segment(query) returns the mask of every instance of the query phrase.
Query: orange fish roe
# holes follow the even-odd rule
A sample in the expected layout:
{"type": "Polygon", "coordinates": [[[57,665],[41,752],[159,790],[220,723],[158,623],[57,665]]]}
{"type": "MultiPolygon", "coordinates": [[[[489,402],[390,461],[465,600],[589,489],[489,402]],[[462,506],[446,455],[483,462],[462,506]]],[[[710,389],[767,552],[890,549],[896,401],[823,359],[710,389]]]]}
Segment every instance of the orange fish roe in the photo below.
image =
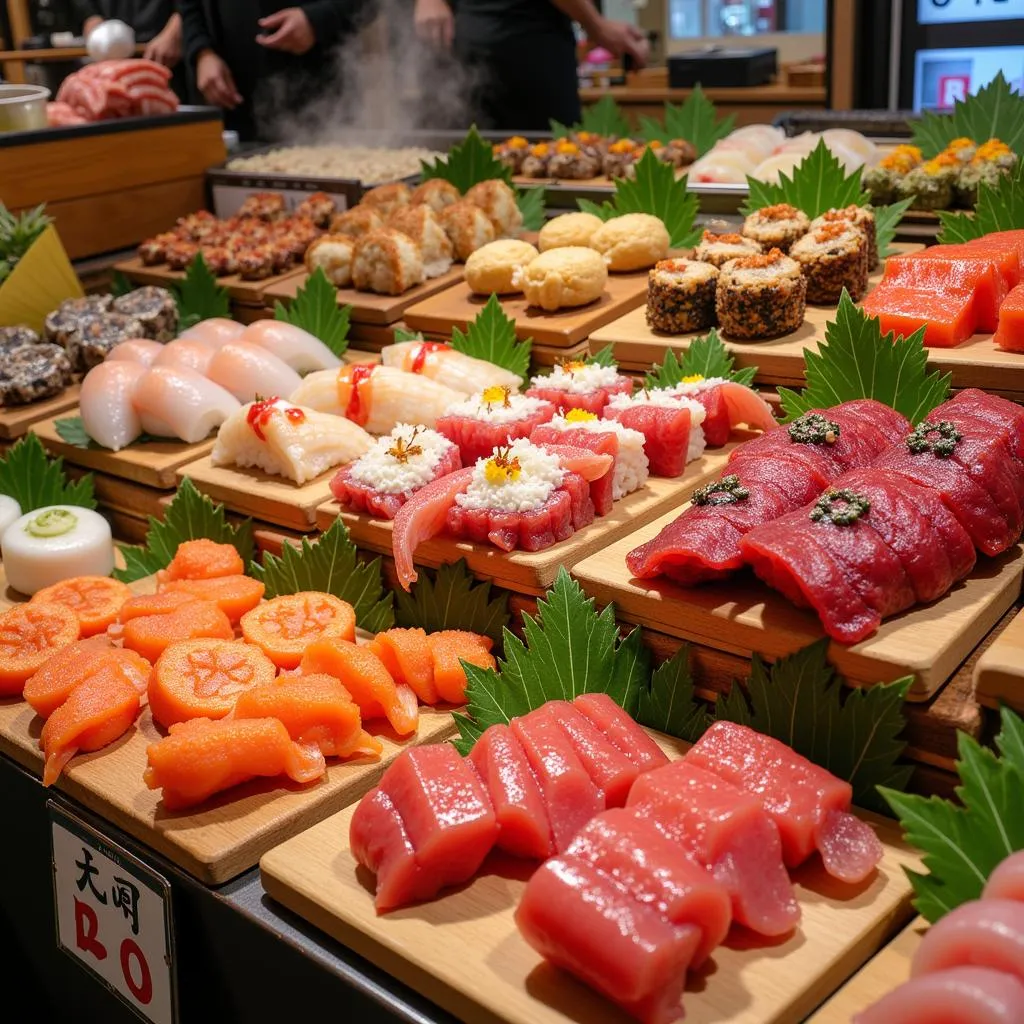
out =
{"type": "Polygon", "coordinates": [[[715,234],[709,231],[705,230],[702,240],[707,243],[743,244],[746,240],[739,233],[731,233],[715,234]]]}
{"type": "Polygon", "coordinates": [[[849,222],[836,223],[834,222],[819,227],[815,233],[815,240],[822,242],[833,240],[838,238],[845,234],[849,229],[849,222]]]}
{"type": "Polygon", "coordinates": [[[770,220],[782,220],[791,219],[798,216],[799,212],[790,204],[781,203],[762,208],[758,213],[762,218],[770,220]]]}
{"type": "Polygon", "coordinates": [[[734,267],[740,269],[757,269],[769,267],[774,265],[785,258],[785,254],[779,249],[773,247],[768,253],[756,254],[746,257],[739,258],[734,262],[734,267]]]}

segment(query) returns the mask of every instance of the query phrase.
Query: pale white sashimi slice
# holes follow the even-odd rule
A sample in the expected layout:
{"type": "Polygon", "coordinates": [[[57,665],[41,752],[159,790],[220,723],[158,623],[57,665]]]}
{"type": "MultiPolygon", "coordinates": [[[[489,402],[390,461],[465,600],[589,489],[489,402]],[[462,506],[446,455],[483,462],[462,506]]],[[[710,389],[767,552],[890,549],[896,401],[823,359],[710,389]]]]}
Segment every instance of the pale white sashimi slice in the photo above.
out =
{"type": "Polygon", "coordinates": [[[753,142],[760,146],[766,147],[770,150],[783,143],[786,138],[784,130],[767,124],[754,124],[737,128],[728,135],[724,141],[741,140],[753,142]]]}
{"type": "Polygon", "coordinates": [[[153,365],[160,366],[181,366],[191,369],[205,376],[216,350],[199,342],[179,339],[162,346],[163,351],[159,353],[153,365]]]}
{"type": "Polygon", "coordinates": [[[758,165],[751,174],[754,179],[768,183],[778,184],[780,174],[784,173],[791,178],[793,174],[795,167],[802,163],[805,158],[805,154],[796,152],[786,152],[771,156],[758,165]]]}
{"type": "Polygon", "coordinates": [[[477,394],[491,386],[506,386],[517,392],[523,380],[515,373],[487,361],[464,354],[443,343],[412,340],[387,346],[381,350],[382,363],[388,367],[393,367],[408,373],[415,373],[467,395],[477,394]]]}
{"type": "Polygon", "coordinates": [[[84,429],[97,444],[114,451],[119,451],[137,439],[144,430],[133,400],[140,381],[150,371],[142,363],[120,359],[101,363],[89,371],[82,381],[79,402],[80,414],[84,429]]]}
{"type": "Polygon", "coordinates": [[[354,364],[335,370],[321,371],[309,374],[289,396],[290,402],[322,412],[345,416],[374,435],[389,433],[399,422],[417,423],[433,429],[437,420],[451,406],[465,399],[465,395],[428,378],[378,364],[354,364]]]}
{"type": "Polygon", "coordinates": [[[838,145],[858,155],[864,163],[871,165],[878,160],[878,150],[876,145],[869,139],[859,132],[848,129],[828,129],[822,132],[822,136],[830,148],[838,145]]]}
{"type": "Polygon", "coordinates": [[[374,440],[366,431],[346,418],[300,407],[282,399],[275,398],[242,406],[221,425],[211,458],[214,465],[225,466],[256,467],[269,474],[286,477],[301,485],[315,478],[335,466],[355,461],[372,447],[374,440]]]}
{"type": "Polygon", "coordinates": [[[798,153],[802,155],[808,154],[816,148],[821,137],[818,133],[804,132],[799,135],[788,138],[775,148],[775,154],[790,153],[798,153]]]}
{"type": "Polygon", "coordinates": [[[127,361],[134,362],[147,367],[153,364],[164,348],[164,344],[148,339],[131,339],[120,343],[113,348],[106,357],[106,361],[127,361]]]}
{"type": "Polygon", "coordinates": [[[239,408],[239,402],[227,391],[188,367],[151,367],[139,381],[134,394],[134,404],[142,423],[143,430],[155,436],[174,437],[188,443],[196,443],[203,440],[239,408]]]}
{"type": "Polygon", "coordinates": [[[253,344],[241,341],[233,341],[226,344],[216,352],[207,369],[206,376],[212,381],[230,392],[241,402],[250,402],[257,398],[291,393],[301,384],[302,378],[285,362],[265,349],[253,344]]]}
{"type": "Polygon", "coordinates": [[[201,321],[180,334],[179,338],[183,340],[196,341],[209,347],[216,349],[239,336],[245,330],[245,326],[230,319],[217,317],[201,321]]]}
{"type": "Polygon", "coordinates": [[[256,321],[247,326],[237,340],[257,345],[272,353],[300,374],[333,368],[341,365],[341,360],[321,341],[313,335],[291,324],[279,321],[265,319],[256,321]]]}

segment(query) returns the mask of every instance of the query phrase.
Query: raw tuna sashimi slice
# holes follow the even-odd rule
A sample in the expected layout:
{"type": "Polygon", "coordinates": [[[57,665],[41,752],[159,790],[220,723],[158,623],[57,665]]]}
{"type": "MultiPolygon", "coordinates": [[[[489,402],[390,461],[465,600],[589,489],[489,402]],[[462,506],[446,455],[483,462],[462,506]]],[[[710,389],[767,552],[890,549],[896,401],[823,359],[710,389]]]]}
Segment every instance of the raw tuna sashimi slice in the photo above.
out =
{"type": "Polygon", "coordinates": [[[679,760],[639,778],[630,793],[626,806],[633,814],[649,820],[723,885],[731,897],[733,918],[757,933],[774,936],[790,932],[800,919],[800,909],[782,859],[782,849],[778,829],[758,800],[717,776],[689,762],[679,760]]]}
{"type": "Polygon", "coordinates": [[[1004,899],[1024,902],[1024,851],[1018,851],[1005,858],[990,874],[982,893],[982,899],[1004,899]]]}
{"type": "Polygon", "coordinates": [[[648,458],[651,475],[674,478],[682,474],[687,463],[691,442],[691,431],[700,431],[701,427],[692,425],[690,409],[684,405],[677,407],[649,404],[638,404],[619,409],[608,407],[602,413],[604,419],[616,420],[626,427],[639,431],[645,437],[644,450],[648,458]]]}
{"type": "Polygon", "coordinates": [[[681,1000],[688,969],[703,935],[699,926],[672,924],[656,909],[625,896],[623,889],[590,865],[575,858],[552,857],[530,879],[514,918],[525,941],[546,959],[594,988],[643,1024],[670,1024],[682,1015],[681,1000]]]}
{"type": "Polygon", "coordinates": [[[931,417],[940,420],[954,412],[962,410],[979,419],[989,422],[1005,439],[1011,452],[1017,460],[1024,462],[1024,407],[1002,398],[977,389],[964,389],[947,402],[933,410],[931,417]]]}
{"type": "Polygon", "coordinates": [[[550,386],[533,385],[525,391],[526,396],[544,400],[554,405],[558,413],[565,413],[574,409],[580,409],[600,416],[612,396],[618,394],[631,394],[633,387],[633,380],[627,376],[619,374],[615,384],[607,387],[601,387],[589,392],[573,392],[566,388],[550,386]]]}
{"type": "Polygon", "coordinates": [[[613,483],[615,472],[615,461],[619,454],[619,438],[615,431],[597,432],[579,428],[560,430],[547,423],[534,428],[529,439],[535,443],[550,448],[557,445],[566,445],[600,454],[606,454],[612,456],[613,462],[605,474],[590,483],[590,494],[597,516],[607,515],[613,508],[613,483]]]}
{"type": "Polygon", "coordinates": [[[743,424],[753,429],[770,430],[778,426],[770,406],[755,390],[733,381],[726,381],[708,388],[695,391],[691,397],[703,405],[707,414],[702,426],[708,446],[718,447],[727,443],[733,429],[743,424]]]}
{"type": "Polygon", "coordinates": [[[738,724],[717,721],[688,752],[683,760],[701,767],[757,798],[778,828],[782,842],[784,863],[791,868],[803,863],[816,849],[821,853],[826,872],[846,882],[857,883],[869,876],[882,856],[882,846],[870,826],[849,813],[852,786],[815,765],[779,741],[738,724]]]}
{"type": "Polygon", "coordinates": [[[547,451],[559,457],[562,467],[567,470],[577,474],[589,483],[599,479],[605,475],[612,464],[613,460],[608,454],[597,454],[590,450],[562,442],[563,443],[545,443],[542,447],[547,451]]]}
{"type": "Polygon", "coordinates": [[[542,860],[554,853],[550,824],[540,788],[522,748],[507,725],[495,725],[487,729],[474,745],[469,757],[488,790],[498,823],[497,847],[514,856],[542,860]]]}
{"type": "Polygon", "coordinates": [[[878,319],[882,334],[894,333],[898,336],[908,337],[921,328],[925,328],[924,343],[926,347],[954,348],[975,334],[976,324],[973,293],[965,290],[946,290],[939,293],[893,285],[881,285],[866,296],[861,305],[863,312],[869,316],[878,319]]]}
{"type": "Polygon", "coordinates": [[[834,408],[846,417],[850,417],[876,429],[888,443],[894,444],[903,440],[911,426],[906,417],[887,404],[871,399],[858,399],[845,402],[834,408]]]}
{"type": "Polygon", "coordinates": [[[505,446],[520,438],[528,438],[537,426],[550,420],[556,413],[556,406],[544,402],[541,408],[518,419],[507,423],[490,422],[459,415],[442,415],[436,419],[436,430],[459,447],[463,465],[471,465],[481,458],[489,458],[497,447],[505,446]]]}
{"type": "Polygon", "coordinates": [[[724,887],[710,876],[702,867],[648,821],[623,808],[608,810],[597,816],[579,832],[566,851],[565,856],[586,863],[614,881],[636,902],[651,906],[675,925],[691,925],[700,929],[703,937],[693,955],[692,966],[699,967],[727,935],[731,922],[730,898],[724,887]]]}
{"type": "Polygon", "coordinates": [[[618,749],[626,755],[640,771],[644,772],[668,763],[668,757],[648,733],[618,704],[607,693],[584,693],[573,701],[574,706],[600,729],[618,749]]]}
{"type": "Polygon", "coordinates": [[[993,968],[1024,982],[1024,904],[1014,900],[992,898],[972,901],[960,905],[943,917],[926,932],[913,958],[911,976],[917,978],[960,966],[972,966],[993,968]]]}

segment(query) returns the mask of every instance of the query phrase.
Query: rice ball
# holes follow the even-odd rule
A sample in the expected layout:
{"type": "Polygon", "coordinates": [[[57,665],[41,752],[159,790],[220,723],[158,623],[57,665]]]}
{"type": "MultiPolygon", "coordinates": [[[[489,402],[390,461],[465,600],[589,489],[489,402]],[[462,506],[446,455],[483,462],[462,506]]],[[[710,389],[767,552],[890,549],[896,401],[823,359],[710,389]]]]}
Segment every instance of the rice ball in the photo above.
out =
{"type": "Polygon", "coordinates": [[[330,282],[337,288],[346,288],[352,284],[352,262],[356,240],[345,235],[326,234],[314,241],[307,250],[303,261],[310,275],[317,269],[322,269],[330,282]]]}
{"type": "Polygon", "coordinates": [[[610,219],[594,232],[590,243],[593,249],[605,256],[608,268],[613,271],[632,271],[650,268],[668,255],[670,239],[667,229],[660,219],[649,214],[631,213],[610,219]]]}
{"type": "Polygon", "coordinates": [[[398,295],[423,282],[425,276],[422,258],[418,245],[406,235],[392,229],[385,228],[365,235],[355,246],[352,263],[352,278],[355,289],[381,294],[398,295]]]}
{"type": "Polygon", "coordinates": [[[523,289],[513,282],[516,274],[539,255],[538,250],[532,245],[524,241],[513,239],[501,239],[487,244],[473,252],[466,261],[465,280],[475,294],[515,294],[523,289]]]}
{"type": "Polygon", "coordinates": [[[609,271],[604,259],[592,249],[583,247],[565,247],[551,250],[539,255],[515,275],[513,282],[522,289],[528,302],[547,311],[554,311],[560,308],[582,306],[599,298],[605,290],[609,271]]]}
{"type": "Polygon", "coordinates": [[[500,179],[491,179],[479,183],[470,188],[465,195],[465,199],[481,208],[491,221],[498,237],[517,237],[522,226],[522,215],[519,209],[516,193],[506,182],[500,179]]]}
{"type": "Polygon", "coordinates": [[[440,215],[440,221],[453,245],[456,259],[464,262],[477,249],[496,239],[495,228],[491,220],[481,208],[467,200],[462,200],[445,208],[440,215]]]}
{"type": "Polygon", "coordinates": [[[590,247],[593,236],[603,223],[600,218],[590,213],[575,212],[561,215],[550,220],[540,229],[538,245],[541,252],[556,248],[572,246],[583,247],[590,247]]]}

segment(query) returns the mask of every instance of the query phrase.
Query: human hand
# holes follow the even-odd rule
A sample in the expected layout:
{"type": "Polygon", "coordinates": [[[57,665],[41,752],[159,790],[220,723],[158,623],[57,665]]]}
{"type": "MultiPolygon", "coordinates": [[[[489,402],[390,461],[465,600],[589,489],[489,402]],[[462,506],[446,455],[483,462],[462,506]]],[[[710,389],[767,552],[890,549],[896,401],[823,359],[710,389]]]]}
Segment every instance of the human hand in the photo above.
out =
{"type": "Polygon", "coordinates": [[[265,30],[274,30],[256,36],[256,41],[262,46],[296,55],[302,55],[309,51],[316,43],[316,35],[304,10],[298,7],[292,7],[283,9],[259,20],[258,24],[265,30]]]}
{"type": "Polygon", "coordinates": [[[603,47],[617,57],[627,54],[631,57],[638,68],[645,66],[649,55],[649,43],[645,34],[637,27],[626,22],[614,21],[602,18],[600,23],[588,35],[595,44],[603,47]]]}
{"type": "Polygon", "coordinates": [[[173,19],[146,45],[143,57],[152,60],[169,68],[173,68],[179,63],[182,53],[182,41],[180,21],[173,19]]]}
{"type": "Polygon", "coordinates": [[[417,37],[437,48],[447,50],[451,48],[454,35],[454,16],[451,8],[445,0],[416,0],[414,12],[414,24],[417,37]]]}
{"type": "Polygon", "coordinates": [[[238,92],[231,73],[226,63],[212,50],[207,49],[200,53],[196,63],[197,86],[208,103],[230,110],[238,106],[242,101],[242,97],[238,92]]]}

